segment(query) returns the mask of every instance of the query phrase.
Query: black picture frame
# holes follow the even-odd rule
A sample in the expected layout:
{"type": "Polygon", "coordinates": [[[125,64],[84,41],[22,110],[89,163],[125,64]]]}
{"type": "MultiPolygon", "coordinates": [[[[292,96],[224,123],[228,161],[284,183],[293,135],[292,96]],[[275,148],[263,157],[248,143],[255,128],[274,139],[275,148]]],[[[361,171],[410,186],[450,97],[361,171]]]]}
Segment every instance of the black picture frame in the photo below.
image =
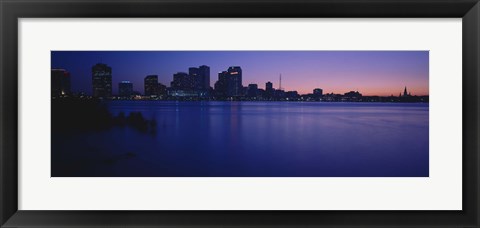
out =
{"type": "Polygon", "coordinates": [[[480,5],[477,0],[259,0],[145,0],[141,1],[129,0],[108,1],[78,0],[0,0],[1,27],[0,86],[0,118],[0,227],[147,227],[179,227],[190,226],[215,227],[219,226],[260,227],[395,227],[480,227],[479,163],[479,106],[480,88],[479,84],[480,66],[480,5]],[[83,18],[164,17],[212,17],[216,18],[237,17],[260,18],[275,17],[349,17],[390,18],[394,17],[421,18],[462,18],[463,72],[462,84],[463,90],[463,152],[463,210],[459,211],[26,211],[18,210],[18,160],[17,156],[18,144],[18,39],[18,18],[83,18]]]}

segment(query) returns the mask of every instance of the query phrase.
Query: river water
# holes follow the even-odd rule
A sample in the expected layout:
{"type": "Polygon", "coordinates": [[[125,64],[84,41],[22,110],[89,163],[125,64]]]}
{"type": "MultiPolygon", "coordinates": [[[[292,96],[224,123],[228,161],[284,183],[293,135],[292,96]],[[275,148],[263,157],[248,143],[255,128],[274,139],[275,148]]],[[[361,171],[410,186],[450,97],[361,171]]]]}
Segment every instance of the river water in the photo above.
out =
{"type": "Polygon", "coordinates": [[[425,177],[429,175],[429,111],[428,104],[407,103],[336,103],[314,102],[197,102],[153,101],[111,101],[107,106],[114,115],[120,113],[141,112],[146,119],[155,119],[157,124],[155,133],[144,133],[129,127],[116,127],[107,131],[79,134],[54,135],[52,139],[52,159],[56,160],[52,168],[52,176],[155,177],[425,177]]]}

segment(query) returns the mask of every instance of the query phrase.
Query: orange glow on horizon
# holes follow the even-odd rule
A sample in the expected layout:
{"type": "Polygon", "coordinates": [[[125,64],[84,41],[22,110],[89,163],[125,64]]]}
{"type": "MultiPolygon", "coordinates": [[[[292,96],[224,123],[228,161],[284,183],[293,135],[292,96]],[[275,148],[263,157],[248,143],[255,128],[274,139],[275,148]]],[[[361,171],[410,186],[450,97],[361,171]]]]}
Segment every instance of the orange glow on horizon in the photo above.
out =
{"type": "MultiPolygon", "coordinates": [[[[287,87],[283,89],[286,91],[297,91],[301,95],[312,94],[314,89],[319,88],[323,90],[323,94],[331,94],[329,93],[338,94],[342,94],[352,91],[357,91],[364,96],[381,96],[385,97],[390,96],[398,96],[401,94],[403,95],[404,90],[405,86],[397,88],[358,88],[352,89],[348,88],[344,89],[343,88],[323,87],[325,88],[320,87],[302,88],[297,89],[287,87]]],[[[413,85],[411,88],[407,86],[407,92],[414,96],[429,96],[428,88],[414,87],[413,85]]]]}

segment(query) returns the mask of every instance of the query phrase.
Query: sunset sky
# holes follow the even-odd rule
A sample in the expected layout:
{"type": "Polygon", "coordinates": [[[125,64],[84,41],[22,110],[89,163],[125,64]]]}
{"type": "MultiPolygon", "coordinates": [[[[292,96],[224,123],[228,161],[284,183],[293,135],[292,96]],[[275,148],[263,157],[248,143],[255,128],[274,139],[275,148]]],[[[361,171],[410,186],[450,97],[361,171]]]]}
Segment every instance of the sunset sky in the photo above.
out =
{"type": "Polygon", "coordinates": [[[424,51],[51,51],[51,68],[63,68],[70,72],[71,76],[72,91],[91,94],[92,90],[91,84],[92,80],[91,67],[97,63],[104,63],[112,67],[113,94],[118,94],[118,82],[127,80],[132,82],[135,90],[143,94],[143,79],[148,75],[158,75],[161,83],[169,86],[175,72],[188,72],[188,68],[206,65],[210,67],[210,83],[212,87],[218,79],[218,72],[226,70],[230,66],[241,66],[243,73],[243,86],[254,83],[264,90],[266,81],[271,81],[274,88],[278,88],[280,73],[282,77],[282,87],[287,91],[295,90],[302,94],[312,93],[313,88],[322,88],[325,93],[343,93],[354,90],[358,91],[364,95],[397,96],[407,86],[409,92],[413,95],[429,95],[429,51],[424,51]]]}

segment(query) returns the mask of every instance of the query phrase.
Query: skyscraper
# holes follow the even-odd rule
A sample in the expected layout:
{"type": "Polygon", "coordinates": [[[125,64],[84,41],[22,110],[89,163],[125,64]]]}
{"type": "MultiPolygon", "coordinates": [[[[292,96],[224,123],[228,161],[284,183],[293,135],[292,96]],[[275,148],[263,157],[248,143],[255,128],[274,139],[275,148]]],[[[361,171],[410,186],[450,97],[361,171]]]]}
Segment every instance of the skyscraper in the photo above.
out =
{"type": "Polygon", "coordinates": [[[179,72],[174,74],[173,76],[173,80],[171,83],[171,87],[167,90],[169,95],[175,97],[196,97],[200,95],[195,89],[195,80],[194,80],[197,74],[197,70],[191,69],[192,73],[193,74],[188,74],[184,72],[179,72]]]}
{"type": "Polygon", "coordinates": [[[161,84],[163,83],[158,83],[158,95],[163,96],[167,95],[167,89],[166,85],[161,84]]]}
{"type": "Polygon", "coordinates": [[[228,72],[224,71],[218,73],[218,81],[215,83],[214,88],[215,92],[215,96],[219,97],[223,97],[227,96],[227,90],[228,82],[227,75],[228,77],[228,72]]]}
{"type": "Polygon", "coordinates": [[[206,91],[210,89],[210,69],[207,65],[203,65],[197,68],[195,67],[190,67],[189,70],[189,74],[192,78],[194,80],[194,84],[195,90],[199,91],[200,92],[206,91]]]}
{"type": "Polygon", "coordinates": [[[173,80],[171,83],[171,85],[172,89],[177,90],[193,90],[195,85],[194,78],[194,76],[186,73],[184,72],[178,72],[173,75],[173,80]]]}
{"type": "Polygon", "coordinates": [[[194,83],[194,87],[195,89],[199,89],[201,85],[201,81],[199,75],[199,68],[195,67],[190,67],[188,73],[189,76],[193,79],[194,83]]]}
{"type": "Polygon", "coordinates": [[[93,96],[96,97],[111,97],[112,93],[112,69],[108,65],[100,63],[98,63],[92,67],[92,78],[93,96]]]}
{"type": "Polygon", "coordinates": [[[271,90],[273,90],[273,83],[272,83],[269,81],[268,81],[265,86],[266,90],[266,91],[271,90]]]}
{"type": "Polygon", "coordinates": [[[265,94],[267,98],[272,98],[274,94],[273,83],[272,84],[269,80],[265,85],[265,94]]]}
{"type": "Polygon", "coordinates": [[[119,84],[119,96],[122,97],[131,97],[133,94],[133,84],[129,81],[121,81],[119,84]]]}
{"type": "Polygon", "coordinates": [[[322,97],[323,95],[323,90],[320,88],[315,88],[313,91],[313,95],[318,98],[318,97],[322,97]]]}
{"type": "Polygon", "coordinates": [[[70,73],[64,69],[51,69],[51,96],[54,97],[69,95],[71,91],[70,73]]]}
{"type": "Polygon", "coordinates": [[[203,90],[209,90],[210,88],[210,67],[205,65],[203,65],[199,67],[200,83],[200,88],[203,90]]]}
{"type": "Polygon", "coordinates": [[[243,88],[242,81],[242,71],[241,67],[237,66],[232,66],[227,69],[228,74],[228,78],[227,95],[230,96],[239,96],[243,95],[242,92],[243,88]]]}
{"type": "Polygon", "coordinates": [[[144,82],[144,92],[145,96],[157,96],[158,94],[158,75],[149,75],[145,77],[144,82]]]}
{"type": "Polygon", "coordinates": [[[247,96],[250,97],[257,97],[258,95],[258,85],[256,84],[249,84],[247,90],[247,96]]]}

